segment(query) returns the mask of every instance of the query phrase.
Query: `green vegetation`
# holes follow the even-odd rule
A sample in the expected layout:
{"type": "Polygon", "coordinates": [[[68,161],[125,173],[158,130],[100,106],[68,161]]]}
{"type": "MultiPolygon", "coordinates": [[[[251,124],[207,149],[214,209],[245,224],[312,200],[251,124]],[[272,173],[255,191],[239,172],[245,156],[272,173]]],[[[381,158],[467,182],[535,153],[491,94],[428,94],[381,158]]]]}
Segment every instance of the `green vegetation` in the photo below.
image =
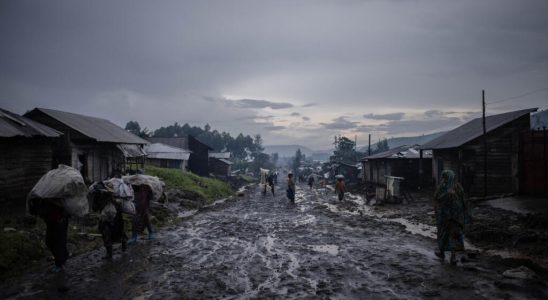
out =
{"type": "Polygon", "coordinates": [[[163,180],[168,188],[173,188],[192,193],[209,202],[213,201],[220,198],[227,197],[233,194],[233,191],[228,184],[219,180],[199,176],[189,172],[182,172],[176,169],[161,168],[147,165],[145,167],[145,173],[149,175],[156,176],[163,180]]]}

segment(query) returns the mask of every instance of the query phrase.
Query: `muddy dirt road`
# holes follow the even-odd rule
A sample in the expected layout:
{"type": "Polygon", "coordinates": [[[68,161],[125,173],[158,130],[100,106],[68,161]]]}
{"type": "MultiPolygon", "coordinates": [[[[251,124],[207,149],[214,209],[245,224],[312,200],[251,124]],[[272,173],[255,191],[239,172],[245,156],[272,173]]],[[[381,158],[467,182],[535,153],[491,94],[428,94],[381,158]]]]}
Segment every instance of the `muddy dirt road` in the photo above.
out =
{"type": "MultiPolygon", "coordinates": [[[[367,209],[360,197],[350,197],[345,203],[339,203],[334,194],[325,195],[302,186],[298,188],[296,204],[289,204],[281,187],[278,195],[264,197],[257,191],[242,199],[217,205],[188,218],[176,227],[159,232],[155,241],[141,241],[122,255],[118,249],[112,262],[101,261],[102,249],[73,258],[68,262],[64,279],[70,289],[64,297],[79,299],[117,299],[139,298],[144,299],[217,298],[263,298],[408,299],[436,298],[451,299],[546,299],[548,295],[545,281],[541,278],[526,280],[505,278],[500,274],[509,267],[496,258],[479,255],[477,259],[455,266],[440,263],[433,253],[435,242],[426,237],[409,233],[401,224],[386,221],[366,213],[367,209]]],[[[54,298],[59,296],[54,283],[58,276],[43,272],[24,276],[12,282],[2,284],[1,298],[54,298]]]]}

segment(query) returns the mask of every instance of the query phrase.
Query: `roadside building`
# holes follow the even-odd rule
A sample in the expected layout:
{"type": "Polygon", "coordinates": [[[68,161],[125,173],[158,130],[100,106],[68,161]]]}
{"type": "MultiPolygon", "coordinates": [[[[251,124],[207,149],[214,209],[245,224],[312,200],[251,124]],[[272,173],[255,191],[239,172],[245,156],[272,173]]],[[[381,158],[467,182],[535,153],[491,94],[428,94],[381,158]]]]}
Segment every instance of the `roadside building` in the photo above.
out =
{"type": "Polygon", "coordinates": [[[54,166],[59,163],[68,165],[80,170],[84,179],[88,182],[103,180],[111,176],[114,171],[119,171],[123,173],[133,171],[144,167],[145,155],[143,148],[147,141],[127,131],[105,119],[51,109],[36,108],[25,114],[25,117],[46,125],[63,133],[63,137],[54,144],[53,153],[54,166]]]}
{"type": "Polygon", "coordinates": [[[356,165],[343,162],[336,162],[331,165],[332,172],[332,176],[340,175],[344,176],[346,181],[349,182],[356,182],[358,178],[359,169],[356,165]]]}
{"type": "Polygon", "coordinates": [[[209,151],[214,149],[201,142],[197,139],[190,135],[180,137],[165,138],[157,137],[151,137],[146,139],[152,143],[160,143],[181,149],[186,150],[190,152],[187,169],[192,172],[198,175],[203,176],[209,176],[209,151]]]}
{"type": "Polygon", "coordinates": [[[226,177],[231,176],[231,167],[233,163],[230,160],[231,156],[231,152],[209,152],[209,172],[215,176],[222,177],[226,177]]]}
{"type": "Polygon", "coordinates": [[[472,120],[421,146],[422,150],[433,150],[432,165],[432,177],[437,182],[443,169],[449,169],[455,172],[457,179],[463,186],[467,194],[472,197],[483,196],[485,191],[487,196],[515,193],[520,191],[520,179],[523,162],[522,148],[520,140],[522,135],[530,131],[530,113],[538,109],[525,109],[486,117],[486,131],[487,147],[484,146],[483,126],[481,117],[472,120]],[[488,172],[483,172],[485,167],[488,172]]]}
{"type": "Polygon", "coordinates": [[[191,152],[187,150],[167,145],[160,143],[153,143],[145,146],[145,150],[147,154],[147,163],[158,167],[167,168],[178,169],[184,171],[186,171],[188,167],[188,163],[191,152]]]}
{"type": "Polygon", "coordinates": [[[16,206],[24,206],[26,196],[41,177],[55,166],[52,159],[54,142],[62,136],[62,133],[45,125],[39,123],[6,110],[0,109],[0,204],[12,204],[16,206]]]}
{"type": "MultiPolygon", "coordinates": [[[[421,163],[420,158],[420,150],[419,145],[404,145],[379,153],[361,158],[362,168],[362,181],[367,183],[380,184],[386,184],[386,176],[403,177],[404,179],[403,184],[409,187],[416,187],[420,186],[419,164],[421,163]]],[[[431,151],[423,151],[423,158],[422,163],[427,177],[431,177],[432,154],[431,151]]]]}

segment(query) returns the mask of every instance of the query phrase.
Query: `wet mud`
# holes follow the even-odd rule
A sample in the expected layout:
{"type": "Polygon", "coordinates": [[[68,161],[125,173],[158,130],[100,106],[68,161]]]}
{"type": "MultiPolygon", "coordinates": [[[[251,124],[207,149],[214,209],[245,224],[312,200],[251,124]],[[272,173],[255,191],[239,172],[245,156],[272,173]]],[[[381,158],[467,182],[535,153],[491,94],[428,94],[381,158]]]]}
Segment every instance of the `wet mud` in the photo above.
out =
{"type": "Polygon", "coordinates": [[[435,245],[429,226],[416,228],[406,219],[398,220],[398,215],[386,216],[366,205],[359,196],[349,195],[344,202],[339,202],[333,193],[327,194],[301,186],[298,190],[295,204],[289,203],[283,194],[262,196],[257,190],[249,192],[247,196],[217,203],[158,233],[156,241],[141,240],[124,254],[116,249],[114,261],[101,261],[102,250],[93,251],[73,258],[68,262],[65,274],[51,274],[46,271],[29,274],[1,284],[1,298],[18,299],[59,298],[57,287],[61,281],[69,288],[64,297],[83,299],[185,299],[208,298],[231,299],[275,298],[284,299],[419,299],[427,298],[456,299],[546,299],[548,295],[546,272],[542,269],[533,270],[535,275],[526,279],[505,278],[502,274],[505,270],[521,266],[522,261],[478,254],[455,266],[441,262],[434,254],[435,245]]]}

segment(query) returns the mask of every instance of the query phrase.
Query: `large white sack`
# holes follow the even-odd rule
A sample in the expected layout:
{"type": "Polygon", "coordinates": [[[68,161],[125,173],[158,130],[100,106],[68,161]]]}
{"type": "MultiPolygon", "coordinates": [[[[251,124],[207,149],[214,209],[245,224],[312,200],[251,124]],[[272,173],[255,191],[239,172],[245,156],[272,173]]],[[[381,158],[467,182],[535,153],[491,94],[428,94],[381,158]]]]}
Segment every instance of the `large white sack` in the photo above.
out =
{"type": "Polygon", "coordinates": [[[132,185],[146,185],[150,187],[152,191],[154,200],[157,201],[162,197],[164,189],[164,184],[158,177],[140,174],[125,176],[122,178],[125,183],[132,185]]]}
{"type": "Polygon", "coordinates": [[[37,198],[46,199],[51,199],[53,198],[60,199],[60,203],[54,203],[65,208],[66,212],[70,215],[75,216],[82,216],[88,213],[89,209],[89,206],[87,197],[88,189],[84,182],[83,178],[78,170],[68,166],[60,164],[56,169],[51,170],[43,176],[33,188],[27,198],[27,202],[31,199],[37,198]]]}
{"type": "Polygon", "coordinates": [[[114,197],[120,198],[126,200],[133,200],[134,198],[134,193],[133,189],[130,184],[125,183],[121,178],[110,178],[112,179],[104,180],[103,183],[108,190],[113,193],[114,197]]]}

